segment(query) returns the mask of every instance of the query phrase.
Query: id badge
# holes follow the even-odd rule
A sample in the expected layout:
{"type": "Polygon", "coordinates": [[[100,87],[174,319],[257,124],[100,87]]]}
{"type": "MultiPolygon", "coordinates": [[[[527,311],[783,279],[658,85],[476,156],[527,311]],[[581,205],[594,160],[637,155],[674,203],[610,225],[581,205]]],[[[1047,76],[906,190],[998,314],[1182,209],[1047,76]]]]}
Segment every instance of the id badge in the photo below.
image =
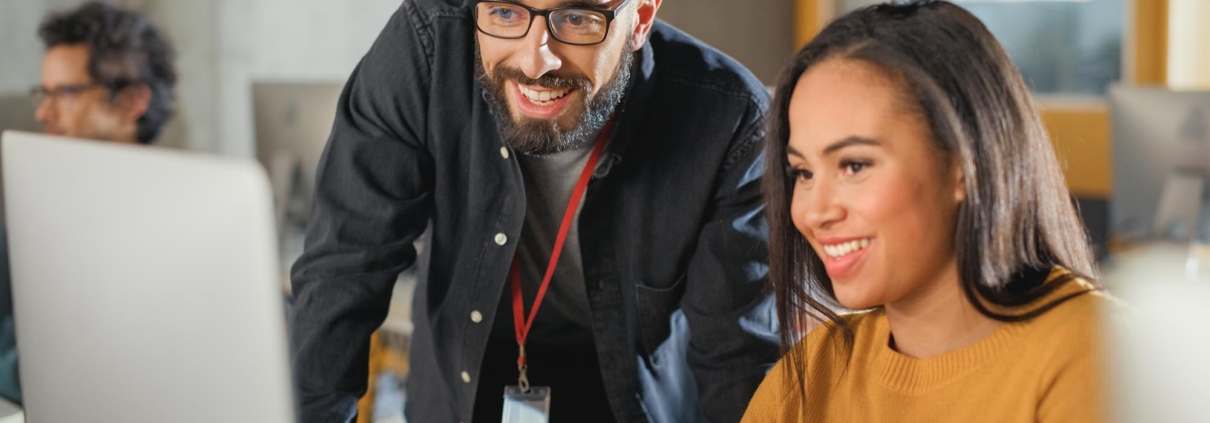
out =
{"type": "Polygon", "coordinates": [[[550,387],[532,386],[528,392],[524,392],[518,385],[505,387],[502,419],[502,423],[548,423],[550,402],[550,387]]]}

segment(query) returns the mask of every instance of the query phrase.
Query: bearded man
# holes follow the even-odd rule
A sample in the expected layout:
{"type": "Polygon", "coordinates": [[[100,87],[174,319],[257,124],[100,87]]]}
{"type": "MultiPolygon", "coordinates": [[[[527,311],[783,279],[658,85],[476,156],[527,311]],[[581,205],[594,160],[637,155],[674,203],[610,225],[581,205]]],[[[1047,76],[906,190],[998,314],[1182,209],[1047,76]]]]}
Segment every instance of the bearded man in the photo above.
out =
{"type": "Polygon", "coordinates": [[[366,389],[370,335],[383,322],[398,274],[418,265],[405,415],[412,422],[500,422],[504,408],[526,403],[553,421],[736,422],[779,353],[774,309],[766,288],[767,246],[759,182],[766,93],[754,76],[731,58],[655,18],[662,0],[408,0],[403,3],[349,79],[339,102],[334,127],[318,169],[315,198],[304,253],[292,269],[291,349],[304,422],[347,422],[356,417],[356,402],[366,389]],[[427,230],[431,232],[420,258],[412,243],[427,230]]]}

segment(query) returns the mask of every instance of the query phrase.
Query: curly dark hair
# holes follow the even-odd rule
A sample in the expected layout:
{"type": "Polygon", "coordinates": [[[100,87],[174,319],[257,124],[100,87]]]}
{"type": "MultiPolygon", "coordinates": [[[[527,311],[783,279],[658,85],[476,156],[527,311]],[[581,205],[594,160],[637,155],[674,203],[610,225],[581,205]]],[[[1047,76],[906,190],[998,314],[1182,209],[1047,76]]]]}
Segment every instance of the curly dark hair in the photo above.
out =
{"type": "Polygon", "coordinates": [[[149,144],[156,138],[173,115],[175,107],[174,88],[176,84],[175,51],[157,27],[148,19],[136,12],[101,2],[87,2],[75,10],[50,15],[40,24],[39,35],[48,49],[62,45],[86,45],[91,49],[87,68],[90,76],[108,89],[111,101],[122,89],[141,84],[149,88],[151,96],[148,108],[138,121],[137,138],[140,143],[149,144]]]}

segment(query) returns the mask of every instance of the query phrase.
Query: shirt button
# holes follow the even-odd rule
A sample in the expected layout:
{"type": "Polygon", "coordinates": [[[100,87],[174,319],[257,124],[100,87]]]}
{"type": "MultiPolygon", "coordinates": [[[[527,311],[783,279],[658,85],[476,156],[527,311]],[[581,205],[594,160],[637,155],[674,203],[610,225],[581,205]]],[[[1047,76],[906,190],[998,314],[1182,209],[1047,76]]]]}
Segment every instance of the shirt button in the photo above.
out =
{"type": "Polygon", "coordinates": [[[507,147],[502,147],[501,146],[500,151],[501,156],[505,159],[509,159],[510,155],[509,151],[507,147]]]}
{"type": "Polygon", "coordinates": [[[482,322],[483,317],[480,311],[476,310],[471,312],[470,317],[473,323],[478,323],[482,322]]]}
{"type": "Polygon", "coordinates": [[[508,239],[507,235],[503,233],[499,233],[497,234],[496,234],[494,239],[497,245],[503,246],[507,243],[508,239]]]}
{"type": "Polygon", "coordinates": [[[461,372],[461,377],[464,382],[470,384],[471,380],[469,373],[465,371],[461,372]]]}

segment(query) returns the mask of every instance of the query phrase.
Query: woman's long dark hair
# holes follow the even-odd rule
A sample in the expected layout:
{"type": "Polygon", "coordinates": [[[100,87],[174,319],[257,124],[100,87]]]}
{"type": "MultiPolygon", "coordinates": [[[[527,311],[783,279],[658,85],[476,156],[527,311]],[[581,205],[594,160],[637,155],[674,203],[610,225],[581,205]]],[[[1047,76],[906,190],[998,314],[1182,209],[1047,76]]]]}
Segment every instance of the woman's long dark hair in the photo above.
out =
{"type": "MultiPolygon", "coordinates": [[[[1021,313],[1003,312],[1047,296],[1072,276],[1046,283],[1045,273],[1058,265],[1090,280],[1096,271],[1084,227],[1074,208],[1060,168],[1028,87],[998,42],[977,18],[954,4],[941,1],[918,1],[907,4],[884,4],[859,9],[832,22],[795,56],[776,88],[770,123],[763,187],[770,233],[770,276],[775,291],[783,345],[788,350],[801,338],[812,319],[824,322],[851,347],[854,333],[833,310],[841,308],[820,258],[791,222],[790,209],[795,179],[789,174],[786,150],[789,137],[789,105],[800,77],[815,65],[833,59],[853,60],[872,65],[896,83],[927,123],[940,150],[962,168],[965,185],[965,199],[958,208],[954,242],[961,284],[970,303],[985,316],[1007,322],[1028,320],[1079,294],[1063,297],[1021,313]]],[[[806,368],[803,360],[786,367],[794,373],[806,368]]]]}

